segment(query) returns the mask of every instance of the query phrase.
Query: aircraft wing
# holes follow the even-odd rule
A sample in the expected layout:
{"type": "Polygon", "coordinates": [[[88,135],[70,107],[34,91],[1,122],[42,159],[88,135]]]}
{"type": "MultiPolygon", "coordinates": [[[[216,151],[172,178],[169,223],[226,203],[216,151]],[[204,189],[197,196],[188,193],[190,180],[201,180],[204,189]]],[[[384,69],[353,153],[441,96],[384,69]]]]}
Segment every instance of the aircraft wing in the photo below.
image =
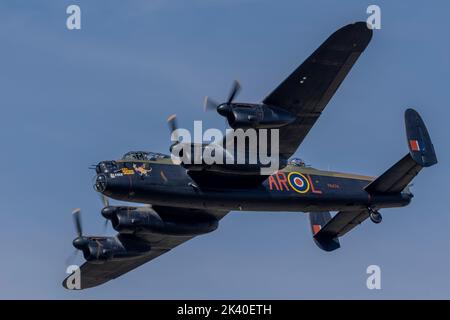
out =
{"type": "MultiPolygon", "coordinates": [[[[125,235],[119,234],[117,236],[122,243],[129,241],[132,242],[141,241],[151,245],[152,250],[141,256],[117,261],[109,261],[99,264],[89,262],[85,262],[80,268],[81,282],[81,289],[85,289],[97,286],[116,278],[169,251],[179,245],[195,237],[196,236],[177,236],[152,234],[125,235]]],[[[214,215],[219,220],[229,212],[225,211],[198,210],[182,208],[163,207],[159,207],[160,209],[165,210],[169,209],[181,213],[185,211],[201,213],[202,212],[214,215]]],[[[63,282],[63,286],[67,289],[67,280],[72,276],[68,276],[63,282]]],[[[157,206],[152,208],[158,212],[157,206]]]]}
{"type": "Polygon", "coordinates": [[[293,154],[304,139],[360,55],[370,42],[372,35],[372,30],[368,29],[366,22],[359,22],[342,27],[334,33],[284,81],[271,93],[263,100],[264,104],[276,106],[285,109],[298,117],[296,121],[280,129],[280,156],[287,159],[293,154]]]}

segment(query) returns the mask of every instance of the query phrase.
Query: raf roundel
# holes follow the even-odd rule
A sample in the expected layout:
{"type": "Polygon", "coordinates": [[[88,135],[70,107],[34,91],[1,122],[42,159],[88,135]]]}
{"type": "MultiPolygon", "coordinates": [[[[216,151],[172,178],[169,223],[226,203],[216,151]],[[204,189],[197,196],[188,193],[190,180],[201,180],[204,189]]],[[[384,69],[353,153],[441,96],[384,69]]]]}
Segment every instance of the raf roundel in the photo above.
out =
{"type": "Polygon", "coordinates": [[[302,174],[298,172],[290,172],[288,176],[288,181],[290,185],[293,190],[299,193],[305,193],[309,191],[310,187],[310,185],[308,179],[302,174]]]}

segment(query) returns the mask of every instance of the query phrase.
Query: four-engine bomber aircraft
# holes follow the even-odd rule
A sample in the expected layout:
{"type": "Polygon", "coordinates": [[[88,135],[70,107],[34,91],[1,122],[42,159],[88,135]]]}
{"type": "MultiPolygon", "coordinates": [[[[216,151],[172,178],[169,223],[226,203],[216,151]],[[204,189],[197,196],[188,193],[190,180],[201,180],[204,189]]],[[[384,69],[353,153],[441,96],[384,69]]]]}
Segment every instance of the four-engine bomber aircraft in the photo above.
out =
{"type": "MultiPolygon", "coordinates": [[[[75,248],[81,250],[86,261],[80,268],[81,280],[81,289],[97,286],[121,275],[163,254],[193,237],[214,231],[223,217],[231,210],[260,211],[288,211],[308,213],[314,241],[322,250],[331,251],[340,247],[339,238],[369,217],[375,223],[381,223],[379,209],[404,206],[410,203],[412,196],[407,186],[423,167],[428,167],[437,163],[435,152],[425,125],[418,113],[411,108],[405,111],[406,134],[409,152],[399,161],[377,178],[319,170],[309,167],[298,161],[288,161],[302,142],[353,65],[371,40],[372,32],[363,21],[343,27],[334,33],[283,82],[259,104],[233,102],[240,86],[235,82],[227,102],[217,105],[209,101],[205,106],[216,108],[218,113],[226,118],[231,128],[279,129],[279,154],[281,169],[269,176],[260,175],[252,166],[226,164],[218,165],[173,163],[170,156],[147,152],[128,152],[121,160],[100,162],[96,167],[95,189],[103,195],[105,205],[101,213],[119,234],[114,237],[82,235],[79,210],[74,212],[78,237],[72,242],[75,248]],[[142,206],[110,206],[106,197],[118,200],[146,204],[142,206]]],[[[73,277],[69,277],[62,284],[67,288],[73,277]]],[[[172,116],[169,123],[175,128],[175,120],[172,116]]]]}

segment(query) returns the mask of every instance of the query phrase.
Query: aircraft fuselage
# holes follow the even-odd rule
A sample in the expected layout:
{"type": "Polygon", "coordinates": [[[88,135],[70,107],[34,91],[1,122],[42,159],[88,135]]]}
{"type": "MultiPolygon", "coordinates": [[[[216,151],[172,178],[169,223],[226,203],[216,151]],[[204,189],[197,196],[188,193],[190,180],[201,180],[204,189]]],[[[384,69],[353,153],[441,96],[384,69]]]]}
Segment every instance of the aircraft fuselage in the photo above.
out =
{"type": "Polygon", "coordinates": [[[268,211],[301,211],[305,212],[322,211],[357,210],[369,207],[376,208],[399,207],[408,205],[413,195],[408,192],[382,195],[371,195],[363,189],[374,179],[370,177],[317,170],[312,168],[289,166],[270,176],[257,187],[228,187],[222,181],[220,176],[212,177],[207,186],[199,185],[183,166],[170,163],[147,162],[124,162],[120,163],[121,168],[112,172],[105,172],[98,175],[96,181],[105,183],[98,190],[107,196],[118,200],[164,206],[219,210],[268,211]]]}

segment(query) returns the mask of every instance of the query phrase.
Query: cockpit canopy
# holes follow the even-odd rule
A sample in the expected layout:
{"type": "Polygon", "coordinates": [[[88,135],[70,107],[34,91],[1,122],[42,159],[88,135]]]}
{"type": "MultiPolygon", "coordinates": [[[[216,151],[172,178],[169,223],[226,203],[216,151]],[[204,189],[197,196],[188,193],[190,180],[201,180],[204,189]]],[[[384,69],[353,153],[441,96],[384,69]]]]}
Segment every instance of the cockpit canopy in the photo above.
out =
{"type": "Polygon", "coordinates": [[[169,156],[164,154],[152,152],[140,151],[131,151],[127,153],[122,157],[122,160],[127,160],[131,161],[135,160],[140,161],[154,161],[160,159],[166,159],[171,157],[169,156]]]}
{"type": "Polygon", "coordinates": [[[293,158],[289,160],[288,165],[301,167],[305,167],[306,165],[304,161],[300,158],[293,158]]]}

